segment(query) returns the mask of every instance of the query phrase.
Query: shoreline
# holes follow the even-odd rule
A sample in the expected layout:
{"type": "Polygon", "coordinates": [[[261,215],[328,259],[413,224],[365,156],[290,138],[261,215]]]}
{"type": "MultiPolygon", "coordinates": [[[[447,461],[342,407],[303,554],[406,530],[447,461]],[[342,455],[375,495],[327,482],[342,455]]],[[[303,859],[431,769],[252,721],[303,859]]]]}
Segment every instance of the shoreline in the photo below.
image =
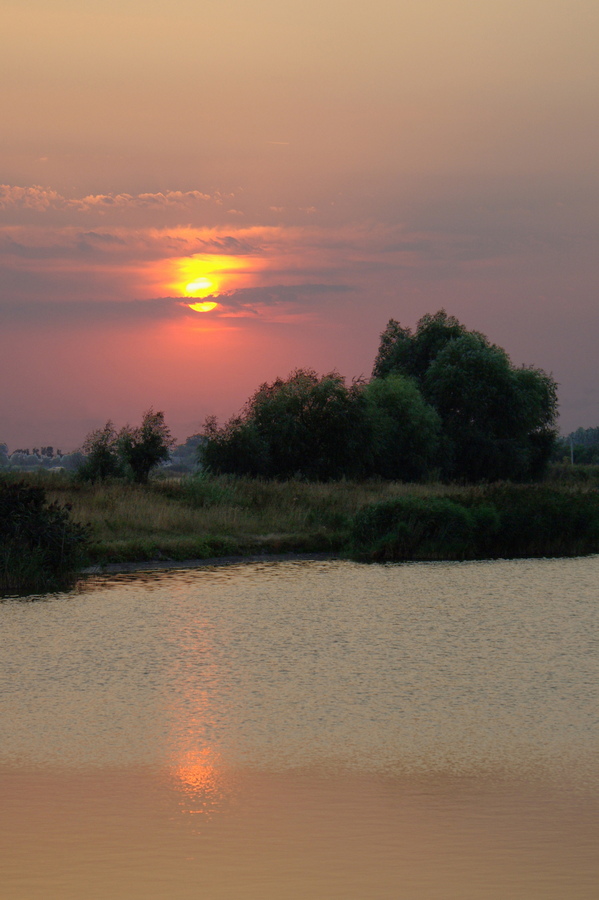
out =
{"type": "Polygon", "coordinates": [[[138,572],[139,571],[157,571],[211,567],[217,567],[245,563],[299,561],[312,561],[341,559],[346,558],[339,553],[325,552],[302,553],[298,552],[269,553],[246,555],[235,555],[216,557],[181,560],[167,559],[98,564],[86,567],[78,572],[78,576],[87,576],[138,572]]]}

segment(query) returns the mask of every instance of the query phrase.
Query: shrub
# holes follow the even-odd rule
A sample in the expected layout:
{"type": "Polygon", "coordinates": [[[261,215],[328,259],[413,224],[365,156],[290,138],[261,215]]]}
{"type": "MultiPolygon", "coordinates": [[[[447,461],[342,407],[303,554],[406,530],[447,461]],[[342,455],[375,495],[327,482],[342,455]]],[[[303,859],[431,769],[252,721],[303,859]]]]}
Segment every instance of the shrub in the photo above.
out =
{"type": "Polygon", "coordinates": [[[375,560],[428,559],[464,559],[478,556],[483,534],[486,539],[498,529],[499,522],[496,510],[486,505],[471,509],[445,497],[427,499],[408,496],[371,505],[359,511],[353,519],[351,538],[353,556],[375,560]]]}
{"type": "Polygon", "coordinates": [[[22,482],[0,482],[0,593],[30,593],[34,591],[45,591],[66,586],[81,562],[87,541],[88,529],[70,519],[70,505],[61,506],[57,503],[47,503],[44,488],[22,482]]]}
{"type": "Polygon", "coordinates": [[[351,532],[351,553],[356,558],[375,560],[505,558],[579,555],[599,551],[599,492],[567,491],[534,485],[499,484],[476,490],[466,489],[457,496],[430,498],[405,497],[366,506],[354,516],[351,532]]]}

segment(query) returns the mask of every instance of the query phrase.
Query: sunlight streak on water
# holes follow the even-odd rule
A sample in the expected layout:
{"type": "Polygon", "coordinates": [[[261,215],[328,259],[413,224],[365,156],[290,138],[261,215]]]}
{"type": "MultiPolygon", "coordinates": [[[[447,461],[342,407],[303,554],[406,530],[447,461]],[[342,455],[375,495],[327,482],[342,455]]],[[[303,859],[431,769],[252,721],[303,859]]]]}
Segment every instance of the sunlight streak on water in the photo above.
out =
{"type": "Polygon", "coordinates": [[[2,728],[0,732],[1,835],[11,848],[7,883],[12,900],[65,900],[102,897],[196,897],[201,882],[208,897],[292,897],[397,898],[400,883],[406,900],[593,897],[599,872],[595,850],[599,836],[598,689],[599,677],[597,580],[599,557],[580,559],[370,566],[330,561],[267,563],[90,578],[73,593],[0,603],[2,728]]]}

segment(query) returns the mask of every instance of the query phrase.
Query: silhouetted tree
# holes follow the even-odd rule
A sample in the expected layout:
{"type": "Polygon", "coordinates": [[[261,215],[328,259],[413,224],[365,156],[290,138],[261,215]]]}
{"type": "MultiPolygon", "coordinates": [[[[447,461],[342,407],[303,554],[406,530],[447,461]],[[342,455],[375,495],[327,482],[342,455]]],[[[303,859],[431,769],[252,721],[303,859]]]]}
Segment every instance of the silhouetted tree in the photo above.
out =
{"type": "Polygon", "coordinates": [[[87,457],[78,471],[78,475],[85,480],[100,481],[110,477],[121,477],[128,476],[137,483],[146,483],[152,470],[161,463],[168,460],[171,449],[175,443],[164,420],[164,413],[150,409],[144,415],[140,426],[134,427],[127,425],[117,433],[114,425],[110,420],[102,427],[90,433],[82,446],[87,457]]]}
{"type": "Polygon", "coordinates": [[[122,476],[124,472],[122,460],[119,455],[118,436],[114,424],[109,419],[104,426],[91,432],[86,438],[82,448],[86,456],[84,461],[78,470],[78,476],[84,480],[93,482],[102,481],[108,478],[122,476]]]}
{"type": "Polygon", "coordinates": [[[125,426],[119,434],[117,441],[117,451],[124,464],[130,469],[134,481],[143,484],[147,483],[151,471],[161,463],[168,460],[171,449],[176,443],[164,421],[164,413],[151,409],[144,413],[141,425],[137,427],[125,426]]]}
{"type": "Polygon", "coordinates": [[[432,469],[438,465],[441,442],[441,420],[434,408],[425,401],[415,382],[411,379],[393,372],[387,378],[375,378],[363,388],[370,428],[370,455],[369,474],[377,475],[390,480],[417,481],[427,477],[432,469]]]}
{"type": "Polygon", "coordinates": [[[419,320],[415,333],[391,320],[383,333],[373,372],[378,378],[394,372],[413,378],[420,388],[425,399],[437,410],[442,422],[444,445],[442,468],[444,477],[470,481],[537,478],[545,471],[555,439],[555,423],[557,412],[557,386],[553,378],[541,370],[530,367],[514,368],[505,350],[489,342],[481,333],[467,330],[458,320],[442,311],[419,320]]]}
{"type": "Polygon", "coordinates": [[[202,450],[203,463],[213,471],[274,477],[301,477],[317,480],[327,480],[364,474],[368,464],[369,425],[364,394],[360,384],[346,385],[342,376],[335,371],[319,377],[313,370],[298,369],[285,380],[279,378],[270,384],[264,383],[248,401],[242,414],[232,419],[220,428],[214,419],[208,419],[204,427],[205,445],[202,450]]]}

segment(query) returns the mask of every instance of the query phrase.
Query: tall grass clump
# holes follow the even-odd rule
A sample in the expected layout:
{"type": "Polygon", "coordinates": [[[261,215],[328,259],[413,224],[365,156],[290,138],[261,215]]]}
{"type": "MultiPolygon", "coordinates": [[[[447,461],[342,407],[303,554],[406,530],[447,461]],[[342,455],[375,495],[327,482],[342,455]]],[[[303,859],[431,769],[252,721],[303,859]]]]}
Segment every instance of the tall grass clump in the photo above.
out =
{"type": "Polygon", "coordinates": [[[88,535],[86,527],[72,521],[70,515],[70,506],[47,501],[45,490],[40,486],[10,480],[0,482],[0,594],[24,594],[57,589],[68,586],[83,560],[88,535]]]}

